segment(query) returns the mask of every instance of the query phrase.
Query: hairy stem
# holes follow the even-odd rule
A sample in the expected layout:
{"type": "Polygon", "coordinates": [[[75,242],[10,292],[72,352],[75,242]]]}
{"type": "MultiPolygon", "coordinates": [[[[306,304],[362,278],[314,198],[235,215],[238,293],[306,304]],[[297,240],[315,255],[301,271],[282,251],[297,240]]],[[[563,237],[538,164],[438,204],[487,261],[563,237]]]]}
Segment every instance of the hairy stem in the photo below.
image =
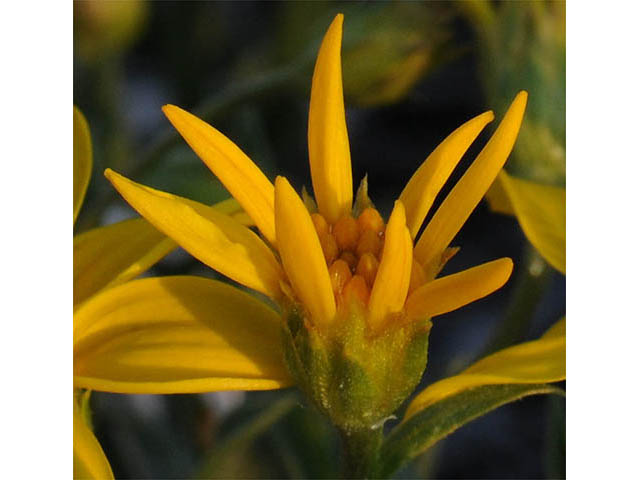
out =
{"type": "Polygon", "coordinates": [[[343,446],[343,478],[348,479],[363,479],[372,478],[376,477],[375,470],[377,463],[379,450],[383,437],[382,428],[367,429],[352,431],[341,431],[343,446]]]}

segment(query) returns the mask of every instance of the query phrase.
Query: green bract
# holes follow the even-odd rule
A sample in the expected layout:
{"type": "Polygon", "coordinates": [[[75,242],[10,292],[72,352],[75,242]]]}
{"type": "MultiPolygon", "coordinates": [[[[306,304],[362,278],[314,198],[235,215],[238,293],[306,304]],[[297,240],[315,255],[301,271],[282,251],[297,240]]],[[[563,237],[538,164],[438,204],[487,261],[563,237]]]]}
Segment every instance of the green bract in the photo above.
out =
{"type": "Polygon", "coordinates": [[[324,335],[306,321],[297,309],[292,309],[287,318],[287,324],[284,330],[284,352],[286,361],[291,373],[299,387],[311,398],[316,406],[330,418],[334,424],[347,433],[355,431],[381,428],[384,423],[413,391],[420,380],[427,363],[428,339],[432,324],[430,320],[416,321],[392,328],[377,336],[367,336],[365,318],[355,311],[329,335],[324,335]]]}

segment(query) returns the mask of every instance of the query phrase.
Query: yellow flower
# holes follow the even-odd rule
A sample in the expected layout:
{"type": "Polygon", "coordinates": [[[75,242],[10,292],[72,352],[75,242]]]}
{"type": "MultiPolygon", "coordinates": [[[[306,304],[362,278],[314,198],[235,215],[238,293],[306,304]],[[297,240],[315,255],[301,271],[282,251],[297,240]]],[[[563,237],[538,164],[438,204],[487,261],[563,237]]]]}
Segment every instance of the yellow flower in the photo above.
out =
{"type": "Polygon", "coordinates": [[[562,273],[566,275],[566,189],[559,187],[530,181],[510,175],[503,169],[487,194],[487,199],[492,210],[505,214],[515,215],[529,241],[540,253],[547,262],[562,273]]]}
{"type": "Polygon", "coordinates": [[[437,195],[464,153],[494,115],[488,111],[468,121],[448,136],[425,161],[402,191],[386,225],[368,198],[364,181],[354,199],[349,146],[343,100],[340,54],[343,16],[336,16],[320,47],[313,77],[308,128],[309,158],[317,211],[311,198],[301,199],[284,176],[271,183],[243,151],[213,127],[174,105],[162,109],[186,141],[231,193],[258,227],[258,234],[199,203],[135,183],[108,169],[105,174],[118,191],[142,216],[198,259],[236,282],[271,298],[277,309],[236,288],[213,280],[187,276],[147,279],[127,283],[85,303],[75,315],[76,354],[83,362],[75,370],[76,387],[127,393],[184,393],[236,389],[254,390],[280,388],[296,383],[338,424],[347,429],[374,425],[395,409],[415,387],[426,364],[426,350],[431,317],[455,310],[500,288],[510,276],[513,262],[505,257],[443,278],[436,278],[445,262],[457,251],[448,245],[482,198],[511,153],[524,114],[527,93],[519,93],[487,145],[435,213],[419,238],[418,232],[437,195]]]}
{"type": "MultiPolygon", "coordinates": [[[[119,285],[141,274],[177,246],[175,242],[159,232],[144,219],[138,218],[91,230],[74,236],[73,249],[73,289],[74,325],[78,322],[75,313],[85,302],[98,301],[112,287],[119,285]]],[[[113,478],[109,464],[96,438],[85,420],[88,415],[79,399],[78,391],[74,391],[74,477],[79,478],[113,478]]],[[[88,125],[82,113],[74,106],[73,117],[74,148],[73,169],[73,202],[74,224],[83,202],[90,179],[92,166],[92,144],[88,125]]],[[[241,209],[233,199],[216,205],[216,209],[243,220],[241,209]]],[[[75,355],[78,338],[74,332],[74,370],[81,367],[82,359],[75,355]]]]}

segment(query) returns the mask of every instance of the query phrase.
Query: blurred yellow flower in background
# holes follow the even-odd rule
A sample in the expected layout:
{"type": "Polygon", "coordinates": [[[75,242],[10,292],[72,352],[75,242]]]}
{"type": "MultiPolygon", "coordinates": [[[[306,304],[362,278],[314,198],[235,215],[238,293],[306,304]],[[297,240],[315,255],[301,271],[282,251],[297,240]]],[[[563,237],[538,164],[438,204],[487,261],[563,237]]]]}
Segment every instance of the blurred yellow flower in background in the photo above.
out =
{"type": "Polygon", "coordinates": [[[85,0],[81,1],[73,1],[75,50],[86,59],[92,61],[97,61],[101,56],[117,54],[128,47],[140,34],[147,20],[149,8],[147,2],[140,0],[122,0],[115,2],[108,2],[92,0],[85,0]]]}
{"type": "Polygon", "coordinates": [[[559,187],[530,181],[510,175],[504,170],[499,174],[495,183],[487,193],[487,199],[492,210],[497,212],[516,216],[525,234],[529,240],[547,262],[562,273],[566,275],[566,189],[559,187]]]}

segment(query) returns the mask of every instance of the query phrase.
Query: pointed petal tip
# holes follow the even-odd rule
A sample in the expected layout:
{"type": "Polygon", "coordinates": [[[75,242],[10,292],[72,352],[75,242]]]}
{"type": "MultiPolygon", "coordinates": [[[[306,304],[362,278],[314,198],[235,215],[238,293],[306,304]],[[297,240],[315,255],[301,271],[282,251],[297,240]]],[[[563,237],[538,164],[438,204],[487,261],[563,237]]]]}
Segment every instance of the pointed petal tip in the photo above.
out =
{"type": "Polygon", "coordinates": [[[183,110],[181,108],[176,106],[177,105],[170,104],[166,104],[161,107],[162,112],[168,117],[174,112],[183,110]]]}
{"type": "Polygon", "coordinates": [[[514,264],[512,259],[508,257],[505,257],[498,260],[500,266],[503,270],[504,274],[505,282],[509,279],[511,275],[513,270],[514,264]]]}
{"type": "Polygon", "coordinates": [[[161,107],[162,111],[169,121],[173,124],[176,117],[182,114],[189,113],[177,106],[172,104],[166,104],[161,107]]]}
{"type": "Polygon", "coordinates": [[[404,219],[406,218],[406,214],[405,207],[402,201],[398,199],[399,200],[395,200],[394,205],[394,210],[398,208],[398,215],[399,215],[404,219]]]}
{"type": "Polygon", "coordinates": [[[288,187],[289,188],[293,189],[293,188],[290,183],[286,177],[281,175],[277,175],[274,182],[274,192],[275,196],[280,194],[276,192],[282,192],[282,190],[288,187]]]}
{"type": "Polygon", "coordinates": [[[117,185],[116,184],[120,182],[126,181],[130,182],[130,180],[126,177],[113,170],[110,168],[106,168],[104,171],[104,175],[111,184],[117,189],[117,185]]]}
{"type": "Polygon", "coordinates": [[[110,181],[112,181],[112,178],[118,176],[118,174],[110,168],[106,168],[103,173],[106,178],[110,181]]]}
{"type": "Polygon", "coordinates": [[[514,109],[521,110],[524,114],[524,111],[527,105],[528,99],[528,92],[522,89],[515,97],[509,109],[510,110],[514,109]]]}
{"type": "Polygon", "coordinates": [[[494,120],[495,119],[495,115],[493,111],[491,110],[490,110],[483,113],[476,118],[481,119],[487,122],[488,123],[494,120]]]}

